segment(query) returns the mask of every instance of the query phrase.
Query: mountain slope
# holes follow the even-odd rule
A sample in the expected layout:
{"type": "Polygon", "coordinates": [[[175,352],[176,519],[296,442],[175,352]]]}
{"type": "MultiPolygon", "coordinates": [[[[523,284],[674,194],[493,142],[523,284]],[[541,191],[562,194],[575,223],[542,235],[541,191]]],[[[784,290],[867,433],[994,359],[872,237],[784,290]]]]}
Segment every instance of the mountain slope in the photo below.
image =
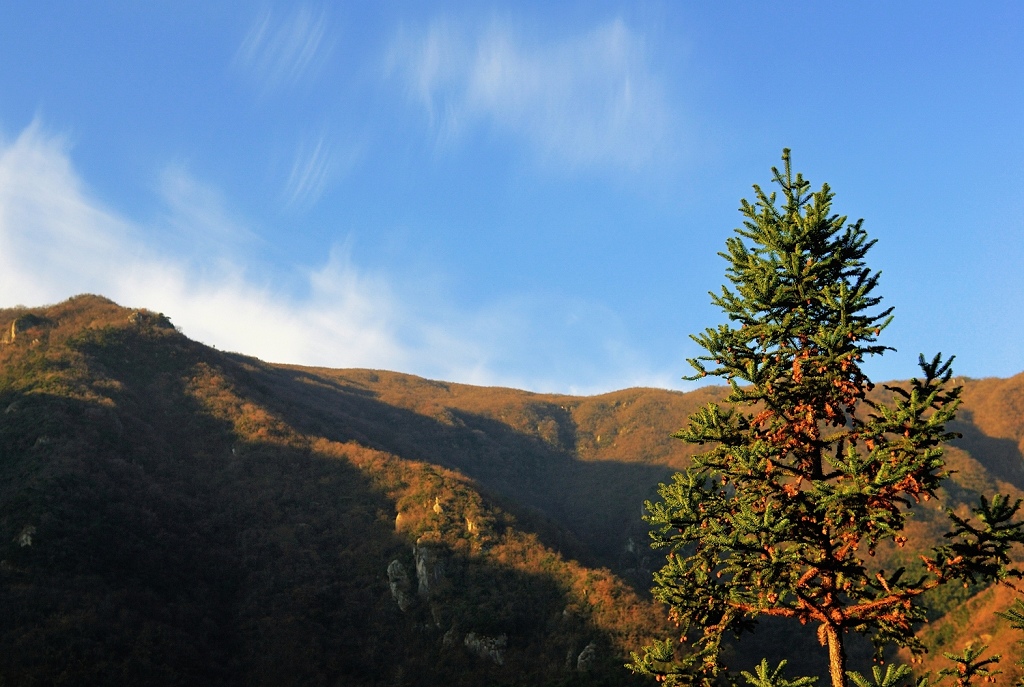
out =
{"type": "Polygon", "coordinates": [[[0,313],[8,339],[0,352],[0,675],[10,684],[462,684],[619,684],[632,679],[622,668],[625,649],[659,628],[656,613],[607,571],[584,568],[542,543],[540,538],[579,547],[559,526],[530,510],[504,509],[458,472],[378,448],[357,426],[337,425],[312,433],[306,407],[292,406],[291,372],[209,349],[184,338],[159,314],[126,310],[98,297],[80,297],[50,308],[0,313]]]}
{"type": "MultiPolygon", "coordinates": [[[[698,449],[669,438],[696,408],[725,394],[720,387],[685,393],[636,388],[586,398],[437,382],[392,372],[274,365],[204,347],[179,334],[163,315],[120,307],[101,297],[81,296],[51,307],[0,311],[0,678],[12,684],[352,684],[356,685],[627,684],[635,679],[621,669],[627,653],[649,635],[669,636],[660,611],[642,599],[663,554],[649,550],[640,506],[698,449]]],[[[1019,495],[1024,487],[1024,374],[1008,380],[965,380],[965,406],[954,428],[964,434],[946,454],[954,475],[946,490],[958,510],[995,489],[1019,495]]],[[[737,645],[732,664],[744,668],[773,650],[782,657],[803,639],[799,629],[780,628],[737,645]]],[[[912,529],[919,547],[941,536],[944,517],[927,503],[918,509],[912,529]]],[[[936,620],[978,590],[956,589],[929,600],[936,620]]],[[[915,564],[914,550],[878,550],[879,565],[915,564]]],[[[811,644],[797,657],[800,670],[813,671],[820,661],[811,644]]]]}

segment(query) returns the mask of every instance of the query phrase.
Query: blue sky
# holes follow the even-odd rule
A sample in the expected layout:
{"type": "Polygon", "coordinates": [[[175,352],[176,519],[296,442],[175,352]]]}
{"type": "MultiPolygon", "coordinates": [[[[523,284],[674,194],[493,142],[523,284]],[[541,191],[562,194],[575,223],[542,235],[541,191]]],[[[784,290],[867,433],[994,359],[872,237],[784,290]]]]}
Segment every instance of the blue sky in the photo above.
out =
{"type": "Polygon", "coordinates": [[[723,321],[706,294],[722,285],[725,263],[716,254],[740,219],[737,208],[754,183],[766,184],[784,146],[815,186],[826,180],[836,192],[835,211],[860,219],[877,243],[867,261],[883,273],[880,291],[897,316],[883,341],[899,350],[869,364],[876,380],[911,376],[919,353],[956,353],[960,375],[1008,376],[1024,370],[1024,5],[1016,2],[682,3],[224,3],[179,1],[163,3],[4,3],[0,14],[0,306],[49,304],[81,292],[101,293],[123,304],[163,311],[193,339],[278,362],[391,369],[455,381],[584,394],[638,385],[685,389],[686,359],[699,352],[687,336],[723,321]]]}

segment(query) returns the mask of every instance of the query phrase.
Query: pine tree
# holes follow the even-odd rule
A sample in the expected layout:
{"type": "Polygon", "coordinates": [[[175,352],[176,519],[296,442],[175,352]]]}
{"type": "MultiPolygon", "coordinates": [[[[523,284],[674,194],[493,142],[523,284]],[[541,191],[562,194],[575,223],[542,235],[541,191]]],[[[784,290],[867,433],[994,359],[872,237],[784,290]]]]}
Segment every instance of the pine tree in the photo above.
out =
{"type": "MultiPolygon", "coordinates": [[[[832,214],[833,193],[826,184],[814,193],[802,175],[792,175],[789,150],[783,152],[784,170],[772,169],[782,199],[755,186],[756,202],[741,201],[743,225],[726,243],[727,276],[732,285],[711,296],[729,322],[692,337],[708,353],[690,362],[699,377],[720,376],[732,386],[724,407],[711,403],[694,414],[676,438],[710,447],[660,490],[661,501],[647,504],[654,547],[669,549],[665,566],[655,574],[654,593],[681,627],[685,652],[672,639],[652,644],[629,667],[671,684],[708,684],[723,679],[718,654],[723,635],[751,630],[760,616],[778,616],[814,626],[827,655],[832,687],[872,684],[861,675],[847,671],[844,641],[849,631],[868,635],[879,648],[888,644],[922,650],[912,631],[923,616],[918,599],[926,590],[951,581],[1001,580],[1017,574],[1008,567],[1010,545],[1024,541],[1024,523],[1012,522],[1020,505],[1000,496],[982,500],[972,519],[953,518],[948,543],[923,556],[924,574],[910,576],[902,569],[887,573],[870,565],[875,547],[886,540],[903,547],[908,510],[919,501],[935,498],[945,473],[941,446],[956,435],[946,430],[959,405],[961,389],[951,383],[951,360],[920,358],[923,376],[905,385],[885,386],[891,399],[886,405],[868,398],[873,385],[861,367],[865,358],[891,350],[877,341],[893,316],[875,293],[879,278],[863,261],[872,244],[860,222],[832,214]]],[[[797,685],[764,665],[757,676],[746,675],[751,685],[797,685]]],[[[877,684],[895,685],[910,673],[901,667],[874,675],[877,684]]]]}

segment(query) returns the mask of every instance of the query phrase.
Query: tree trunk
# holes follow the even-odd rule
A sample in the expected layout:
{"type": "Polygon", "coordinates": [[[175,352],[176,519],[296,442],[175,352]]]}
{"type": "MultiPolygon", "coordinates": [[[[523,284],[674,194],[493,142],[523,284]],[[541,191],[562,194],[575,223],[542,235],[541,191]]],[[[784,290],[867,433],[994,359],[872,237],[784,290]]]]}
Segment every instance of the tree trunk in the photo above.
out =
{"type": "Polygon", "coordinates": [[[832,683],[832,687],[846,687],[846,657],[842,634],[840,629],[830,625],[826,625],[826,631],[829,653],[829,669],[832,683]]]}

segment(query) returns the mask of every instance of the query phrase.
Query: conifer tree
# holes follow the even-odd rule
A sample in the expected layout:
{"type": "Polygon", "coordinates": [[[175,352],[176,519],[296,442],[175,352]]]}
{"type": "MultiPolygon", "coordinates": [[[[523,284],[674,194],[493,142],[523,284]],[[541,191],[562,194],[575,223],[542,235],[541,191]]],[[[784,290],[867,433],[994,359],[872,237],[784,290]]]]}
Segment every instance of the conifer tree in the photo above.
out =
{"type": "MultiPolygon", "coordinates": [[[[652,644],[629,667],[670,684],[710,684],[724,680],[718,654],[723,634],[753,630],[759,616],[784,617],[816,628],[833,687],[873,684],[865,676],[847,671],[844,642],[849,631],[867,635],[880,647],[890,644],[921,651],[913,631],[923,615],[918,603],[923,592],[950,581],[992,581],[1020,575],[1009,567],[1010,545],[1024,541],[1023,523],[1013,521],[1020,505],[1000,496],[982,500],[970,520],[948,511],[953,525],[946,543],[923,556],[924,574],[910,576],[903,569],[887,572],[870,565],[875,547],[886,540],[903,547],[908,510],[919,501],[934,498],[945,476],[941,445],[955,436],[946,429],[960,402],[961,388],[951,384],[950,360],[920,358],[922,376],[905,385],[886,386],[891,400],[885,405],[867,397],[874,386],[861,367],[865,358],[891,350],[877,341],[892,317],[875,292],[879,278],[863,261],[872,244],[861,224],[832,213],[833,192],[825,184],[815,193],[800,173],[793,177],[788,150],[783,151],[784,170],[771,169],[782,198],[754,186],[755,202],[741,201],[743,224],[727,242],[728,286],[711,297],[729,321],[693,337],[707,353],[690,361],[698,378],[716,375],[732,385],[725,407],[712,403],[694,413],[676,438],[710,447],[660,490],[661,501],[647,504],[654,547],[669,549],[665,566],[655,574],[654,593],[681,627],[685,652],[672,639],[652,644]]],[[[746,674],[747,683],[768,686],[805,684],[802,677],[790,682],[763,663],[756,675],[746,674]]],[[[910,669],[891,666],[873,677],[878,686],[902,684],[910,669]]]]}

